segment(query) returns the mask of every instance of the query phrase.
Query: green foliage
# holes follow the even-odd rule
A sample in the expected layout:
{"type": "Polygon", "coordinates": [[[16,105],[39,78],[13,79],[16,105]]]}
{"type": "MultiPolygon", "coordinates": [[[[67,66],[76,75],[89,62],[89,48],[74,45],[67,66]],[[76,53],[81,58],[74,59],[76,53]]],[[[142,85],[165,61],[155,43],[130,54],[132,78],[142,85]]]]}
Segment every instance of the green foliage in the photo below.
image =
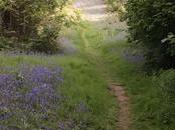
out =
{"type": "Polygon", "coordinates": [[[4,41],[4,38],[1,37],[0,40],[0,50],[7,48],[6,44],[3,43],[7,41],[4,41]]]}
{"type": "Polygon", "coordinates": [[[113,12],[117,14],[118,14],[118,15],[121,19],[122,20],[123,20],[123,16],[126,10],[125,11],[125,7],[126,1],[124,0],[106,0],[106,2],[108,5],[108,7],[109,11],[113,12]]]}
{"type": "Polygon", "coordinates": [[[59,44],[57,39],[58,39],[60,32],[61,31],[63,27],[69,27],[73,25],[78,23],[80,18],[78,12],[75,11],[77,10],[71,9],[71,6],[66,7],[62,11],[58,10],[55,12],[53,16],[47,17],[47,19],[44,19],[41,23],[37,30],[37,32],[38,32],[36,36],[38,36],[30,40],[31,41],[28,47],[31,51],[39,52],[43,52],[51,54],[54,53],[58,53],[58,52],[60,49],[59,44]],[[72,14],[68,14],[70,13],[71,10],[72,14]],[[69,8],[69,11],[66,9],[69,8]]]}
{"type": "Polygon", "coordinates": [[[30,41],[30,42],[26,49],[30,51],[38,53],[38,52],[40,53],[44,53],[49,54],[58,53],[59,49],[58,43],[57,45],[55,41],[48,41],[48,39],[42,39],[40,40],[36,40],[30,41]]]}
{"type": "Polygon", "coordinates": [[[147,58],[147,64],[152,67],[161,68],[165,68],[165,69],[173,67],[175,67],[175,59],[174,55],[172,51],[172,45],[174,47],[169,39],[165,44],[161,42],[163,38],[164,40],[169,34],[170,33],[175,34],[175,1],[173,0],[128,0],[126,7],[127,12],[126,15],[127,21],[129,26],[130,40],[134,43],[139,44],[145,48],[145,54],[147,58]]]}
{"type": "Polygon", "coordinates": [[[37,37],[36,35],[35,38],[29,40],[29,44],[30,43],[27,47],[27,49],[35,52],[50,53],[48,54],[57,53],[59,49],[59,48],[58,44],[56,40],[58,36],[61,29],[61,25],[58,22],[60,21],[56,21],[54,16],[54,18],[51,18],[40,26],[40,29],[38,31],[37,37]]]}
{"type": "Polygon", "coordinates": [[[169,47],[167,49],[167,53],[172,56],[175,56],[175,35],[171,33],[169,33],[167,38],[163,39],[162,42],[162,43],[167,44],[168,44],[169,47]]]}
{"type": "Polygon", "coordinates": [[[61,0],[43,1],[37,0],[37,1],[19,0],[15,1],[7,0],[2,0],[0,6],[1,12],[10,12],[10,15],[14,17],[14,23],[17,27],[12,29],[24,36],[29,35],[33,32],[36,32],[37,27],[41,22],[41,21],[54,13],[57,8],[62,9],[62,6],[64,6],[67,0],[64,2],[61,0]]]}
{"type": "MultiPolygon", "coordinates": [[[[31,50],[42,52],[50,52],[54,53],[57,52],[58,48],[58,44],[56,43],[56,39],[59,35],[62,28],[66,26],[67,27],[71,26],[72,24],[76,24],[80,18],[78,12],[70,6],[69,0],[51,0],[53,1],[39,0],[32,1],[26,0],[18,0],[14,1],[8,0],[4,0],[0,1],[0,14],[2,26],[1,32],[2,36],[7,37],[8,32],[13,31],[18,39],[17,43],[30,42],[30,44],[23,44],[27,46],[22,48],[27,48],[31,50]],[[6,19],[9,14],[12,19],[10,19],[10,24],[9,24],[4,21],[4,16],[6,21],[6,19]],[[64,9],[68,6],[69,6],[69,10],[64,9]],[[8,14],[6,17],[6,13],[8,14]],[[8,27],[5,26],[10,26],[8,27]]],[[[10,35],[9,37],[15,37],[10,35]]]]}
{"type": "Polygon", "coordinates": [[[13,48],[15,47],[12,40],[4,38],[5,37],[0,37],[0,51],[3,50],[13,48]]]}

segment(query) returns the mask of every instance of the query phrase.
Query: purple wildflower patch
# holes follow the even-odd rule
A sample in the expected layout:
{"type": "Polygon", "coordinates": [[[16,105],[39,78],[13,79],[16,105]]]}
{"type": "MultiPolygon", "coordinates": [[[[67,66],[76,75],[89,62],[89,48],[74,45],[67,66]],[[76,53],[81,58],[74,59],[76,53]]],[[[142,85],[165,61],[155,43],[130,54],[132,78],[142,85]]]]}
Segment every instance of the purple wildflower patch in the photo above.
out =
{"type": "Polygon", "coordinates": [[[127,49],[123,51],[122,56],[124,59],[130,62],[135,63],[143,63],[145,60],[144,55],[140,52],[135,53],[135,55],[132,51],[134,50],[130,49],[127,49]]]}
{"type": "Polygon", "coordinates": [[[61,74],[63,70],[59,67],[30,66],[23,65],[15,69],[10,67],[0,68],[0,130],[23,130],[28,129],[33,130],[31,129],[52,130],[63,130],[84,129],[86,126],[86,122],[83,114],[88,114],[89,110],[87,106],[84,102],[77,104],[70,104],[70,99],[63,94],[60,87],[63,81],[61,74]]]}
{"type": "Polygon", "coordinates": [[[29,67],[25,67],[18,69],[21,72],[2,74],[0,74],[0,123],[6,124],[7,120],[9,120],[9,123],[12,118],[14,118],[17,120],[24,120],[23,118],[28,116],[28,114],[32,115],[44,115],[48,113],[51,110],[59,107],[60,101],[60,97],[61,97],[57,91],[57,89],[60,85],[63,79],[62,80],[61,73],[61,69],[59,68],[50,68],[39,66],[35,67],[31,67],[27,66],[29,67]]]}

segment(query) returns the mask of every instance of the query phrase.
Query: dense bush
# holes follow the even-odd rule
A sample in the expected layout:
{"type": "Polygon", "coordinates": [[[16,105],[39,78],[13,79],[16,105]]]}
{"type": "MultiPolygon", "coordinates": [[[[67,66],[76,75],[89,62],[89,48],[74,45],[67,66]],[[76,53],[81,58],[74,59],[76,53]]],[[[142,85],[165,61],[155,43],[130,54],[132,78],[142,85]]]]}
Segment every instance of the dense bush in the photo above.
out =
{"type": "MultiPolygon", "coordinates": [[[[0,1],[0,32],[1,36],[8,38],[16,37],[19,41],[14,41],[14,43],[18,43],[20,48],[25,48],[29,49],[33,51],[45,52],[49,52],[53,53],[57,52],[58,48],[58,43],[56,43],[56,39],[59,35],[60,32],[62,28],[66,26],[70,26],[71,24],[75,24],[78,20],[79,18],[78,13],[74,10],[68,10],[71,12],[68,12],[65,8],[70,5],[69,2],[71,0],[56,0],[48,1],[34,0],[36,1],[22,0],[15,1],[7,0],[2,0],[4,1],[0,1]],[[10,19],[7,17],[11,17],[10,21],[6,19],[10,19]],[[22,46],[22,43],[26,43],[24,44],[22,46]],[[26,44],[29,43],[31,44],[26,44]]],[[[4,42],[3,45],[5,44],[4,42]]]]}
{"type": "Polygon", "coordinates": [[[43,1],[37,0],[33,1],[23,0],[14,1],[8,0],[2,0],[0,4],[0,9],[2,20],[2,24],[5,28],[3,28],[3,32],[5,29],[7,30],[14,31],[17,33],[18,37],[24,39],[22,38],[27,37],[37,32],[37,27],[42,23],[40,22],[46,19],[55,13],[55,10],[59,8],[61,10],[62,8],[65,4],[67,0],[66,1],[62,0],[43,1]],[[7,23],[8,24],[10,23],[11,25],[6,25],[6,21],[7,23]],[[8,20],[10,16],[11,18],[12,19],[8,20]]]}
{"type": "Polygon", "coordinates": [[[106,0],[107,3],[109,7],[110,11],[114,12],[117,11],[121,12],[125,10],[124,7],[125,3],[126,5],[126,0],[106,0]]]}
{"type": "Polygon", "coordinates": [[[0,37],[0,50],[6,49],[8,46],[7,47],[6,42],[4,38],[0,37]]]}
{"type": "Polygon", "coordinates": [[[12,40],[4,38],[5,37],[0,37],[0,51],[3,50],[13,48],[15,47],[12,40]]]}
{"type": "Polygon", "coordinates": [[[28,44],[27,49],[29,49],[31,51],[39,52],[50,53],[54,53],[58,52],[59,48],[58,44],[56,40],[56,39],[59,35],[59,33],[62,27],[59,23],[61,21],[58,21],[54,20],[58,17],[53,17],[55,18],[49,18],[49,20],[45,21],[42,26],[41,25],[39,29],[38,30],[38,34],[33,39],[29,39],[29,43],[31,44],[28,44]]]}
{"type": "Polygon", "coordinates": [[[167,69],[173,67],[175,68],[175,64],[174,45],[173,34],[175,34],[175,1],[173,0],[128,0],[126,7],[127,12],[126,15],[127,22],[129,26],[130,39],[133,43],[138,44],[145,48],[144,52],[147,60],[147,65],[149,65],[149,68],[163,68],[167,69]],[[170,36],[171,33],[171,38],[170,36]]]}
{"type": "Polygon", "coordinates": [[[125,12],[125,8],[126,0],[106,0],[106,2],[108,6],[109,11],[110,11],[116,14],[120,17],[121,20],[123,20],[123,16],[125,12]]]}
{"type": "Polygon", "coordinates": [[[157,79],[158,84],[161,91],[160,90],[162,102],[162,106],[160,106],[160,111],[159,115],[161,120],[163,120],[164,123],[172,123],[170,122],[175,121],[174,118],[175,120],[175,71],[174,69],[170,69],[170,70],[165,71],[161,73],[159,77],[157,79]]]}

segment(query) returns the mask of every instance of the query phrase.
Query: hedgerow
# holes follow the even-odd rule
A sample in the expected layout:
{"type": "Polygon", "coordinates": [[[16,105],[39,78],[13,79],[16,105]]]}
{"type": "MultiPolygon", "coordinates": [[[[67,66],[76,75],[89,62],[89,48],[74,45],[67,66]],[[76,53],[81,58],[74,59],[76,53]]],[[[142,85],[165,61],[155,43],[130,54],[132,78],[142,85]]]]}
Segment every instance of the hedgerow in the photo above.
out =
{"type": "Polygon", "coordinates": [[[127,12],[125,16],[129,27],[130,41],[135,44],[139,45],[144,48],[144,53],[147,60],[146,65],[150,68],[158,69],[161,68],[166,69],[171,68],[175,68],[175,60],[174,47],[175,39],[174,41],[175,27],[175,1],[173,0],[128,0],[126,7],[127,12]]]}

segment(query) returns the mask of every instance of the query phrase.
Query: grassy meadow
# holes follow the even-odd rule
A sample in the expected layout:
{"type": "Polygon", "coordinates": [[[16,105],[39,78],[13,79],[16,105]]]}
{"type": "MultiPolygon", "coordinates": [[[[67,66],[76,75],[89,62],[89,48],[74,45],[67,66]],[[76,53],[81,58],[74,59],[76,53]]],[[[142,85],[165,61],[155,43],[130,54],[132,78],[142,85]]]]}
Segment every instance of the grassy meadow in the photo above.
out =
{"type": "Polygon", "coordinates": [[[77,52],[75,54],[59,55],[20,55],[0,54],[0,67],[11,67],[18,68],[18,66],[23,65],[44,66],[49,68],[50,66],[59,67],[62,69],[61,77],[63,78],[63,82],[58,86],[61,86],[58,91],[66,98],[62,102],[61,108],[53,112],[49,110],[49,120],[42,121],[37,123],[30,120],[22,123],[9,119],[0,122],[1,127],[5,125],[10,128],[16,128],[24,130],[38,129],[44,129],[47,127],[54,130],[57,129],[63,130],[67,129],[84,130],[117,130],[117,116],[118,110],[117,103],[114,96],[109,93],[108,88],[108,80],[112,80],[124,86],[131,101],[132,125],[132,130],[173,130],[174,125],[163,117],[161,117],[161,112],[164,111],[160,89],[157,86],[157,82],[153,80],[155,76],[148,76],[142,69],[142,62],[133,62],[127,59],[127,57],[123,56],[123,52],[131,46],[124,40],[113,42],[105,40],[110,38],[110,36],[120,33],[122,30],[117,30],[113,32],[110,32],[104,28],[99,30],[91,25],[83,22],[82,26],[76,26],[65,31],[63,35],[73,40],[74,43],[77,48],[77,52]],[[46,125],[45,127],[40,127],[40,123],[46,125]],[[77,105],[79,110],[77,112],[77,105]],[[61,123],[61,125],[57,125],[61,123]]]}

